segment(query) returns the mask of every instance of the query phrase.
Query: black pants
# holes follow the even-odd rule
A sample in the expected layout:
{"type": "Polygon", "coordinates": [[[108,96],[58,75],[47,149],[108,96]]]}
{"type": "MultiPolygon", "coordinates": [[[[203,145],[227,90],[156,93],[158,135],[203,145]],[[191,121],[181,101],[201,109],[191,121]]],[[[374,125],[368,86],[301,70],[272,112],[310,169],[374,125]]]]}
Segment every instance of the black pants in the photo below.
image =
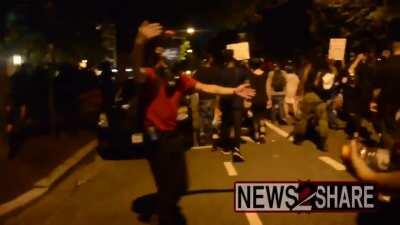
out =
{"type": "Polygon", "coordinates": [[[182,224],[181,220],[183,218],[178,207],[178,203],[181,197],[187,192],[188,184],[187,168],[185,156],[185,152],[183,138],[175,132],[170,133],[158,133],[158,141],[145,141],[147,142],[146,146],[147,156],[157,188],[157,201],[156,205],[160,223],[162,225],[169,225],[182,224]]]}
{"type": "Polygon", "coordinates": [[[235,148],[240,148],[241,134],[241,130],[242,110],[240,109],[227,108],[223,108],[221,109],[222,113],[221,130],[220,147],[233,150],[235,148]],[[230,128],[233,127],[234,129],[234,137],[232,140],[230,137],[230,128]]]}
{"type": "Polygon", "coordinates": [[[266,117],[266,106],[260,105],[262,106],[259,106],[253,105],[251,110],[253,111],[252,123],[254,131],[254,135],[255,140],[259,140],[261,138],[265,138],[266,126],[264,122],[263,121],[266,117]]]}

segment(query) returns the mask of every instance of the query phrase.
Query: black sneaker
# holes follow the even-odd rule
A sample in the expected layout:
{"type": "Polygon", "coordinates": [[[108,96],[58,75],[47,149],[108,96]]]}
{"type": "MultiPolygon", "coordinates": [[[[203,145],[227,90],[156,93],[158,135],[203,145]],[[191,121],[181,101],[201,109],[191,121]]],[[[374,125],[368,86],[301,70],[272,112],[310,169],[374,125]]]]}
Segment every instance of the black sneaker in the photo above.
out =
{"type": "Polygon", "coordinates": [[[261,136],[258,141],[259,144],[265,144],[266,142],[266,138],[263,136],[261,136]]]}
{"type": "Polygon", "coordinates": [[[233,152],[232,156],[232,160],[235,164],[236,163],[244,162],[245,160],[244,156],[241,154],[238,148],[234,148],[236,149],[233,152]]]}
{"type": "Polygon", "coordinates": [[[318,140],[317,139],[316,143],[315,143],[318,150],[325,152],[328,150],[327,147],[326,140],[322,139],[318,140]]]}
{"type": "Polygon", "coordinates": [[[278,121],[279,125],[284,126],[288,125],[288,122],[287,121],[283,119],[279,119],[278,121]]]}
{"type": "Polygon", "coordinates": [[[302,144],[302,140],[294,135],[292,134],[290,134],[287,138],[289,141],[296,145],[300,145],[302,144]]]}

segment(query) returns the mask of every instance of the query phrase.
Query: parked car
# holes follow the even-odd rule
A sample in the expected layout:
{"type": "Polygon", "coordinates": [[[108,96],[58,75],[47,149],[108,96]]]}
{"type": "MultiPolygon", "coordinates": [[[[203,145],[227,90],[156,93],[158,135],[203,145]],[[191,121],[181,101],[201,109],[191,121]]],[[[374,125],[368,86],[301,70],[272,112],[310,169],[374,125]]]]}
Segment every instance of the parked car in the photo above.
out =
{"type": "MultiPolygon", "coordinates": [[[[144,135],[141,125],[144,119],[144,109],[143,95],[140,93],[145,93],[146,89],[146,86],[140,86],[134,83],[132,79],[127,79],[117,90],[115,95],[113,104],[106,110],[100,113],[97,126],[98,145],[98,152],[103,159],[114,160],[119,160],[143,157],[145,152],[144,149],[143,139],[144,135]]],[[[193,145],[193,133],[190,110],[187,98],[182,102],[183,106],[180,109],[178,115],[178,127],[184,137],[185,145],[189,148],[193,145]]]]}

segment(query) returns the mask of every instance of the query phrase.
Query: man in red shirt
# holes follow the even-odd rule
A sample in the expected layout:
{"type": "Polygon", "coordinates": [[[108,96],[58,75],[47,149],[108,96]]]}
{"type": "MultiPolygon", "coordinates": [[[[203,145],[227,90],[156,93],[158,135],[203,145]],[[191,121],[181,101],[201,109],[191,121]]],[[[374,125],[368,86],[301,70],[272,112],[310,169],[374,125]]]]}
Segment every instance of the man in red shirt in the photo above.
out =
{"type": "Polygon", "coordinates": [[[171,81],[167,74],[169,67],[165,60],[161,58],[153,68],[142,68],[143,64],[144,46],[148,40],[152,39],[162,34],[162,28],[160,24],[156,23],[151,24],[146,21],[140,25],[135,42],[135,46],[133,54],[134,60],[134,69],[139,70],[137,81],[146,87],[146,95],[149,99],[145,109],[145,118],[144,125],[146,132],[144,139],[146,148],[147,156],[157,187],[157,211],[159,223],[163,225],[181,224],[185,224],[184,218],[180,212],[178,205],[179,199],[187,190],[187,170],[185,156],[185,149],[182,136],[177,130],[177,114],[181,98],[186,94],[196,91],[220,95],[237,95],[244,98],[249,99],[255,95],[255,91],[246,85],[241,85],[235,88],[228,88],[215,85],[204,84],[195,80],[188,76],[183,75],[177,78],[176,83],[171,92],[170,83],[171,81]]]}

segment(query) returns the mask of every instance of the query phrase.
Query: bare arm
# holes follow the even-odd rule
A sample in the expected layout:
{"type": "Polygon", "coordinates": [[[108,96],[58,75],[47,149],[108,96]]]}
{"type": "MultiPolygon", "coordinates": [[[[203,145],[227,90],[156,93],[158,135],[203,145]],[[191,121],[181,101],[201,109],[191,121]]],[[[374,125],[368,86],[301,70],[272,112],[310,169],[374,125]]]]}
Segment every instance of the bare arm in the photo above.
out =
{"type": "Polygon", "coordinates": [[[359,54],[355,60],[349,68],[348,71],[350,75],[354,75],[355,73],[356,68],[357,68],[360,63],[365,57],[363,54],[359,54]]]}
{"type": "Polygon", "coordinates": [[[380,187],[386,190],[399,191],[400,189],[400,172],[376,172],[369,168],[365,162],[360,156],[355,143],[353,141],[350,146],[351,148],[351,162],[357,176],[362,180],[367,182],[371,182],[376,184],[380,187]]]}
{"type": "Polygon", "coordinates": [[[246,84],[245,84],[235,88],[221,87],[223,86],[205,84],[200,82],[197,82],[195,88],[196,90],[201,91],[207,93],[219,95],[233,95],[235,94],[246,99],[250,99],[251,98],[255,95],[255,91],[247,86],[250,86],[246,84]]]}
{"type": "Polygon", "coordinates": [[[229,88],[216,85],[205,84],[198,82],[197,82],[196,86],[196,90],[201,91],[207,93],[219,95],[233,95],[235,90],[235,88],[229,88]]]}
{"type": "Polygon", "coordinates": [[[144,21],[140,26],[138,30],[138,33],[135,39],[134,48],[132,53],[133,65],[133,69],[138,72],[137,75],[137,81],[140,82],[144,82],[146,78],[146,76],[143,69],[140,68],[143,66],[144,51],[144,47],[147,41],[155,37],[160,35],[162,33],[162,29],[161,25],[157,23],[153,23],[151,24],[146,21],[144,21]]]}

